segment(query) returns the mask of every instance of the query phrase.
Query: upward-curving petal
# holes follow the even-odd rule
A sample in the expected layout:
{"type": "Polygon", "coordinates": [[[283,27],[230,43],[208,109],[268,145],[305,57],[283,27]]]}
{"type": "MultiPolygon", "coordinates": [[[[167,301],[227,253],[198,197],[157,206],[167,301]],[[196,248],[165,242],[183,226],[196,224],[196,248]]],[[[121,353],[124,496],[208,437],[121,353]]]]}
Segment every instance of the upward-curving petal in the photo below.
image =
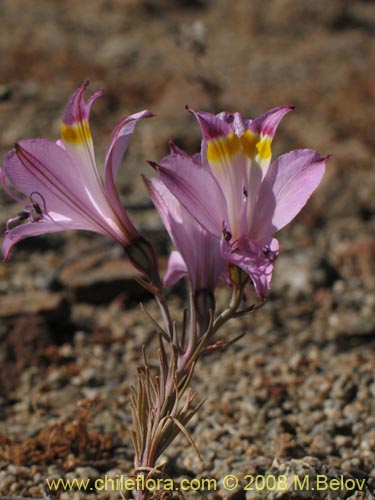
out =
{"type": "Polygon", "coordinates": [[[101,184],[96,165],[93,143],[89,123],[89,119],[91,107],[95,100],[102,95],[102,91],[99,91],[94,94],[85,103],[84,93],[90,83],[87,80],[72,96],[65,110],[61,126],[61,137],[63,146],[68,152],[85,177],[87,185],[90,187],[96,184],[101,184]]]}
{"type": "Polygon", "coordinates": [[[243,148],[249,157],[254,159],[262,168],[264,177],[271,160],[272,154],[271,144],[279,123],[284,116],[293,109],[293,106],[283,106],[270,110],[252,121],[249,121],[248,129],[243,133],[242,138],[243,148]]]}
{"type": "Polygon", "coordinates": [[[107,148],[105,158],[104,186],[108,199],[113,207],[119,218],[121,218],[128,231],[133,233],[133,225],[123,209],[115,183],[119,168],[123,157],[133,133],[138,119],[155,116],[149,111],[145,110],[122,119],[114,129],[111,135],[107,148]]]}
{"type": "MultiPolygon", "coordinates": [[[[85,102],[84,98],[84,94],[89,85],[89,81],[86,81],[74,92],[69,101],[65,109],[64,115],[62,120],[64,125],[71,127],[75,125],[80,123],[89,121],[89,116],[92,104],[98,97],[102,96],[102,90],[100,90],[94,94],[85,102]]],[[[74,140],[73,134],[74,130],[78,135],[82,132],[74,129],[70,129],[72,133],[72,137],[69,138],[74,140]]],[[[78,137],[75,138],[78,140],[78,137]]]]}
{"type": "Polygon", "coordinates": [[[203,139],[208,142],[209,140],[227,136],[233,130],[230,124],[226,122],[219,117],[207,112],[197,112],[189,108],[188,110],[195,116],[201,128],[203,139]]]}
{"type": "Polygon", "coordinates": [[[251,235],[255,239],[260,241],[269,239],[272,234],[287,225],[302,209],[313,192],[318,186],[325,172],[325,165],[327,158],[321,158],[319,154],[312,150],[307,149],[292,151],[281,156],[271,165],[262,183],[255,209],[256,217],[253,221],[251,235]]]}
{"type": "Polygon", "coordinates": [[[112,132],[107,148],[105,156],[105,186],[109,182],[113,183],[116,179],[121,162],[130,140],[134,132],[137,122],[142,118],[147,118],[155,116],[150,110],[145,110],[124,118],[119,122],[112,132]]]}
{"type": "Polygon", "coordinates": [[[115,183],[118,171],[123,157],[128,146],[138,120],[142,118],[148,118],[154,116],[150,111],[145,110],[133,115],[128,116],[120,121],[114,129],[109,140],[105,157],[104,178],[104,188],[109,201],[115,212],[123,224],[130,238],[135,238],[138,233],[123,207],[115,183]]]}
{"type": "Polygon", "coordinates": [[[276,131],[280,122],[285,115],[294,109],[294,106],[290,105],[273,108],[251,121],[249,125],[249,129],[254,133],[261,137],[267,136],[271,139],[273,139],[276,133],[276,131]]]}

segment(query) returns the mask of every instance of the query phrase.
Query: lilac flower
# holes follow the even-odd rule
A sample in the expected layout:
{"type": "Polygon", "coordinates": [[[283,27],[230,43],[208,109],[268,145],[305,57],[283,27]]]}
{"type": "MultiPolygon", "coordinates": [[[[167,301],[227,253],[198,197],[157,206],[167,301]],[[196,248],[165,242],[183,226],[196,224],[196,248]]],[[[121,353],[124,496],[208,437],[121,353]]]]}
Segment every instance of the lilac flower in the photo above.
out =
{"type": "Polygon", "coordinates": [[[326,158],[322,158],[313,150],[295,150],[281,156],[271,164],[271,144],[279,122],[293,107],[289,106],[273,109],[253,120],[244,119],[239,113],[222,113],[216,116],[202,112],[193,112],[200,124],[203,136],[200,165],[177,151],[165,158],[158,166],[160,177],[167,187],[201,225],[214,235],[221,238],[221,253],[230,265],[235,265],[244,270],[252,280],[258,295],[264,300],[268,293],[275,260],[278,255],[279,243],[272,235],[287,224],[298,214],[320,182],[324,173],[326,158]]]}
{"type": "Polygon", "coordinates": [[[172,251],[169,259],[167,272],[163,282],[165,287],[171,286],[184,276],[188,275],[193,293],[204,290],[214,291],[224,267],[225,262],[221,255],[220,248],[220,239],[206,230],[198,223],[165,186],[160,179],[154,178],[150,179],[144,179],[152,200],[156,207],[169,234],[177,250],[172,251]]]}
{"type": "Polygon", "coordinates": [[[89,115],[92,104],[103,93],[97,92],[85,102],[84,94],[89,82],[85,82],[72,96],[66,108],[61,127],[61,139],[55,143],[45,139],[20,140],[6,156],[0,174],[0,181],[7,194],[25,206],[18,216],[8,221],[3,246],[4,259],[8,260],[12,247],[19,241],[30,236],[73,229],[82,229],[96,232],[112,238],[126,249],[136,240],[142,247],[141,253],[147,245],[130,220],[123,208],[115,185],[115,181],[121,161],[137,122],[141,118],[153,116],[146,110],[122,119],[113,131],[106,151],[105,162],[104,180],[100,179],[96,164],[93,145],[89,124],[89,115]],[[26,197],[26,201],[12,193],[6,181],[26,197]]]}
{"type": "Polygon", "coordinates": [[[172,251],[169,258],[167,271],[163,283],[164,287],[171,286],[185,276],[189,277],[197,317],[203,333],[207,327],[210,319],[210,312],[215,309],[214,291],[220,276],[224,271],[225,262],[220,251],[220,239],[202,227],[181,204],[158,178],[144,179],[151,198],[158,211],[163,222],[177,250],[172,251]]]}

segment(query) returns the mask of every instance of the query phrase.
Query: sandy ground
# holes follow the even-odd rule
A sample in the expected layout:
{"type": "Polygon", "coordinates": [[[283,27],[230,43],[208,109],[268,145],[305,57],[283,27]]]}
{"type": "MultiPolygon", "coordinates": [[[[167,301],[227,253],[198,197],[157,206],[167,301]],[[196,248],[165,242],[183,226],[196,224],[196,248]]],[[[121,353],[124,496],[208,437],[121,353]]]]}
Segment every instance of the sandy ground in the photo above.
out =
{"type": "MultiPolygon", "coordinates": [[[[145,160],[160,160],[170,138],[193,154],[199,147],[199,128],[183,106],[212,112],[237,111],[252,118],[275,106],[292,103],[297,107],[281,124],[274,146],[274,155],[305,146],[333,156],[321,186],[295,222],[280,233],[281,249],[268,305],[253,315],[233,322],[222,333],[224,337],[247,334],[228,350],[201,360],[192,385],[207,401],[189,429],[204,459],[202,463],[183,436],[165,454],[166,472],[175,478],[217,478],[218,491],[206,493],[209,499],[372,499],[375,477],[374,287],[374,174],[372,168],[375,87],[373,34],[375,11],[373,1],[241,0],[118,0],[46,1],[0,0],[0,147],[2,158],[19,138],[37,137],[58,138],[60,120],[68,97],[87,78],[93,91],[103,87],[105,96],[93,106],[92,123],[97,157],[101,159],[112,127],[122,116],[147,108],[158,116],[139,125],[128,152],[119,178],[119,190],[135,221],[166,256],[168,243],[157,215],[150,208],[139,174],[149,172],[145,160]],[[251,491],[246,475],[285,475],[289,482],[285,491],[251,491]],[[315,487],[318,475],[345,481],[339,489],[315,487]],[[234,474],[240,479],[237,491],[226,491],[221,481],[226,474],[234,474]],[[309,491],[294,491],[292,477],[311,477],[309,491]],[[349,480],[366,482],[362,488],[353,485],[349,480]]],[[[97,478],[131,473],[133,455],[130,436],[129,387],[134,382],[142,344],[146,344],[151,357],[157,351],[152,327],[139,312],[139,299],[157,316],[156,306],[132,281],[132,270],[114,246],[93,234],[70,233],[28,240],[18,246],[9,263],[0,263],[0,495],[42,497],[44,491],[60,499],[119,498],[119,492],[49,492],[46,478],[97,478]]],[[[2,225],[20,209],[2,193],[0,197],[2,225]]],[[[184,303],[182,288],[169,296],[177,320],[184,303]]],[[[226,290],[219,290],[218,303],[225,304],[226,290]]]]}

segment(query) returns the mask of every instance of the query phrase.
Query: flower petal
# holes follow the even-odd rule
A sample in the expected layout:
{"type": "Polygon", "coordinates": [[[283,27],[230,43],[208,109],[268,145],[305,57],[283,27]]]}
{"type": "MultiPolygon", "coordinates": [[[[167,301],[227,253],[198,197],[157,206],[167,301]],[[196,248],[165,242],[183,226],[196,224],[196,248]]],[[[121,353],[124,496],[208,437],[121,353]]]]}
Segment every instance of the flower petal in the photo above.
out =
{"type": "Polygon", "coordinates": [[[107,148],[105,156],[105,186],[109,183],[113,183],[116,179],[121,162],[130,140],[134,132],[137,122],[142,118],[154,117],[154,114],[147,110],[142,111],[124,118],[119,122],[112,132],[107,148]]]}
{"type": "Polygon", "coordinates": [[[232,131],[228,136],[210,140],[207,144],[207,159],[211,171],[222,191],[226,202],[227,212],[227,220],[229,224],[229,229],[235,239],[239,238],[243,231],[243,218],[241,215],[245,208],[246,216],[246,221],[251,219],[258,192],[262,178],[262,171],[258,164],[253,160],[249,156],[243,148],[243,140],[244,136],[239,137],[232,131]],[[244,208],[244,196],[246,201],[244,208]]]}
{"type": "Polygon", "coordinates": [[[268,111],[251,121],[249,125],[249,129],[255,134],[261,137],[267,136],[272,139],[275,135],[279,124],[283,117],[288,113],[294,109],[295,106],[289,105],[287,106],[282,106],[274,108],[268,111]]]}
{"type": "Polygon", "coordinates": [[[112,132],[106,151],[105,160],[104,186],[108,199],[117,215],[122,221],[128,232],[130,237],[134,237],[137,232],[124,210],[116,188],[115,183],[119,168],[124,154],[134,131],[138,119],[155,116],[149,111],[145,110],[129,116],[121,120],[112,132]]]}
{"type": "Polygon", "coordinates": [[[36,222],[28,222],[17,226],[7,231],[6,231],[2,247],[4,261],[9,259],[13,246],[23,239],[33,236],[36,236],[48,233],[54,233],[66,230],[79,229],[88,229],[86,225],[81,226],[80,222],[69,220],[59,220],[59,218],[56,214],[52,221],[45,218],[36,222]]]}
{"type": "MultiPolygon", "coordinates": [[[[220,254],[219,238],[214,236],[201,227],[190,214],[173,195],[166,187],[160,179],[154,178],[150,179],[144,179],[152,200],[157,208],[165,226],[182,258],[186,265],[193,290],[208,289],[213,290],[222,271],[224,262],[220,254]]],[[[181,265],[178,270],[181,276],[181,265]]]]}
{"type": "Polygon", "coordinates": [[[87,197],[80,174],[69,155],[56,144],[45,139],[22,140],[5,156],[3,170],[6,177],[15,188],[29,199],[33,198],[33,193],[39,198],[37,202],[43,211],[53,210],[59,213],[65,213],[68,217],[74,214],[83,212],[84,202],[87,197]]]}
{"type": "Polygon", "coordinates": [[[81,229],[86,228],[106,235],[124,244],[125,237],[120,228],[120,223],[106,199],[100,185],[93,185],[90,191],[85,179],[67,152],[56,144],[45,139],[33,139],[19,142],[13,150],[5,157],[3,169],[7,178],[16,189],[24,194],[31,202],[38,204],[40,212],[47,213],[55,213],[79,223],[81,229]]]}
{"type": "Polygon", "coordinates": [[[271,150],[270,146],[272,138],[263,134],[270,133],[276,128],[275,124],[290,108],[278,108],[269,112],[255,122],[254,133],[251,129],[251,121],[244,118],[238,113],[222,113],[216,116],[205,113],[193,112],[201,126],[203,136],[202,149],[202,165],[207,164],[220,187],[226,200],[228,229],[236,240],[243,234],[247,232],[249,224],[252,219],[259,188],[269,163],[271,155],[271,150]]]}
{"type": "Polygon", "coordinates": [[[190,156],[182,149],[178,146],[171,140],[169,142],[169,146],[170,154],[174,154],[182,156],[189,158],[195,163],[199,166],[202,166],[202,161],[201,154],[199,153],[193,154],[195,155],[190,156]]]}
{"type": "Polygon", "coordinates": [[[223,223],[227,217],[226,203],[220,188],[210,172],[206,169],[197,165],[194,161],[187,157],[179,155],[168,155],[157,165],[157,169],[163,182],[172,193],[200,224],[211,233],[219,237],[221,236],[223,223]]]}
{"type": "Polygon", "coordinates": [[[234,113],[222,112],[217,115],[217,117],[229,124],[231,124],[232,128],[237,136],[242,136],[249,127],[251,121],[243,117],[240,113],[236,112],[234,113]]]}
{"type": "Polygon", "coordinates": [[[256,216],[253,221],[251,232],[251,237],[259,241],[264,241],[270,238],[272,234],[285,226],[298,214],[320,182],[324,174],[326,158],[321,158],[319,154],[312,150],[305,149],[292,151],[279,157],[270,167],[260,189],[255,209],[256,216]]]}
{"type": "Polygon", "coordinates": [[[89,82],[87,81],[73,94],[65,110],[61,126],[61,136],[64,147],[69,153],[74,161],[79,167],[85,177],[87,185],[90,187],[95,184],[101,184],[95,161],[95,157],[93,143],[89,123],[89,118],[91,107],[95,100],[103,94],[100,90],[90,97],[86,103],[84,99],[84,93],[88,86],[89,82]]]}
{"type": "Polygon", "coordinates": [[[174,250],[170,253],[168,263],[167,271],[163,280],[163,287],[167,288],[172,286],[188,274],[187,266],[181,255],[178,251],[174,250]]]}
{"type": "Polygon", "coordinates": [[[138,120],[142,118],[148,118],[154,116],[150,111],[145,110],[122,119],[114,129],[109,140],[105,157],[104,180],[104,187],[108,200],[119,218],[122,222],[130,239],[136,238],[138,232],[129,218],[122,205],[115,183],[118,171],[123,157],[128,146],[138,120]]]}
{"type": "Polygon", "coordinates": [[[184,260],[192,282],[192,286],[195,278],[195,250],[192,232],[197,224],[194,220],[186,211],[179,202],[167,188],[160,179],[154,178],[150,179],[144,178],[145,183],[151,198],[158,211],[161,218],[174,244],[184,260]]]}
{"type": "Polygon", "coordinates": [[[230,124],[223,120],[219,117],[207,112],[197,112],[189,108],[188,110],[195,116],[201,128],[202,133],[204,141],[208,141],[210,140],[228,136],[233,130],[230,124]]]}
{"type": "MultiPolygon", "coordinates": [[[[91,107],[93,103],[96,99],[102,95],[102,91],[101,90],[97,92],[88,99],[86,104],[84,98],[84,93],[89,85],[89,81],[85,81],[74,93],[71,97],[67,106],[66,107],[63,118],[63,124],[67,126],[73,126],[89,120],[89,115],[91,107]]],[[[75,139],[79,140],[81,131],[78,130],[78,135],[75,139]]]]}
{"type": "Polygon", "coordinates": [[[222,238],[221,247],[222,255],[228,262],[241,268],[249,275],[254,285],[257,295],[264,301],[269,291],[275,261],[278,255],[278,251],[279,245],[277,240],[273,239],[267,248],[262,248],[258,246],[256,242],[244,238],[232,244],[222,238]]]}
{"type": "Polygon", "coordinates": [[[244,149],[250,157],[254,158],[264,171],[265,174],[271,160],[272,155],[271,146],[272,141],[277,129],[278,125],[283,117],[295,107],[292,106],[282,106],[270,110],[260,116],[249,123],[248,130],[243,134],[242,139],[244,149]]]}

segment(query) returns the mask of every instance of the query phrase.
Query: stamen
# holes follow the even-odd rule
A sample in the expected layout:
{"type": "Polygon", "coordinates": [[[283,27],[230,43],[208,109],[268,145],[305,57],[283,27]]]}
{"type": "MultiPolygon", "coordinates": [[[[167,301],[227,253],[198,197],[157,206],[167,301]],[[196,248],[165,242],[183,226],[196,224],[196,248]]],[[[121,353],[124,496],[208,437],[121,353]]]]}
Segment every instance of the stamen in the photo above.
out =
{"type": "Polygon", "coordinates": [[[265,257],[269,257],[271,253],[271,249],[267,246],[266,245],[263,249],[263,253],[265,257]]]}
{"type": "Polygon", "coordinates": [[[22,221],[24,221],[28,219],[33,220],[32,211],[29,205],[26,205],[23,211],[19,212],[17,216],[9,219],[6,223],[6,232],[10,231],[13,224],[22,221]]]}
{"type": "Polygon", "coordinates": [[[229,242],[232,238],[232,234],[227,230],[227,224],[224,220],[223,222],[223,226],[222,233],[225,240],[229,242]]]}
{"type": "Polygon", "coordinates": [[[47,212],[46,206],[45,199],[42,194],[36,191],[30,193],[30,200],[35,211],[38,215],[42,215],[42,214],[47,212]],[[33,199],[34,195],[36,195],[40,197],[42,202],[43,210],[40,207],[40,203],[39,203],[33,199]]]}
{"type": "Polygon", "coordinates": [[[30,222],[38,222],[43,218],[43,214],[47,212],[46,207],[45,200],[42,194],[35,191],[30,194],[29,198],[31,203],[25,205],[23,210],[17,214],[17,216],[9,219],[6,224],[6,230],[7,232],[11,230],[13,224],[24,221],[26,221],[28,218],[30,222]],[[35,201],[35,196],[39,196],[43,207],[43,211],[39,202],[35,201]]]}
{"type": "Polygon", "coordinates": [[[17,217],[13,219],[17,219],[22,221],[23,220],[27,220],[25,219],[29,218],[30,214],[28,211],[24,210],[20,212],[19,212],[17,217]]]}
{"type": "Polygon", "coordinates": [[[16,217],[15,217],[8,219],[7,223],[6,221],[5,234],[7,234],[11,229],[11,225],[14,223],[20,221],[18,220],[23,220],[26,218],[28,218],[28,214],[26,212],[22,212],[16,217]]]}
{"type": "Polygon", "coordinates": [[[277,250],[275,251],[271,250],[271,249],[267,244],[262,250],[265,257],[269,259],[270,262],[275,262],[279,254],[277,250]]]}
{"type": "Polygon", "coordinates": [[[224,239],[229,242],[232,238],[232,234],[228,231],[224,229],[223,232],[224,239]]]}
{"type": "Polygon", "coordinates": [[[33,203],[32,204],[32,205],[35,211],[38,215],[42,215],[42,211],[39,205],[37,205],[39,204],[35,202],[33,203]]]}

